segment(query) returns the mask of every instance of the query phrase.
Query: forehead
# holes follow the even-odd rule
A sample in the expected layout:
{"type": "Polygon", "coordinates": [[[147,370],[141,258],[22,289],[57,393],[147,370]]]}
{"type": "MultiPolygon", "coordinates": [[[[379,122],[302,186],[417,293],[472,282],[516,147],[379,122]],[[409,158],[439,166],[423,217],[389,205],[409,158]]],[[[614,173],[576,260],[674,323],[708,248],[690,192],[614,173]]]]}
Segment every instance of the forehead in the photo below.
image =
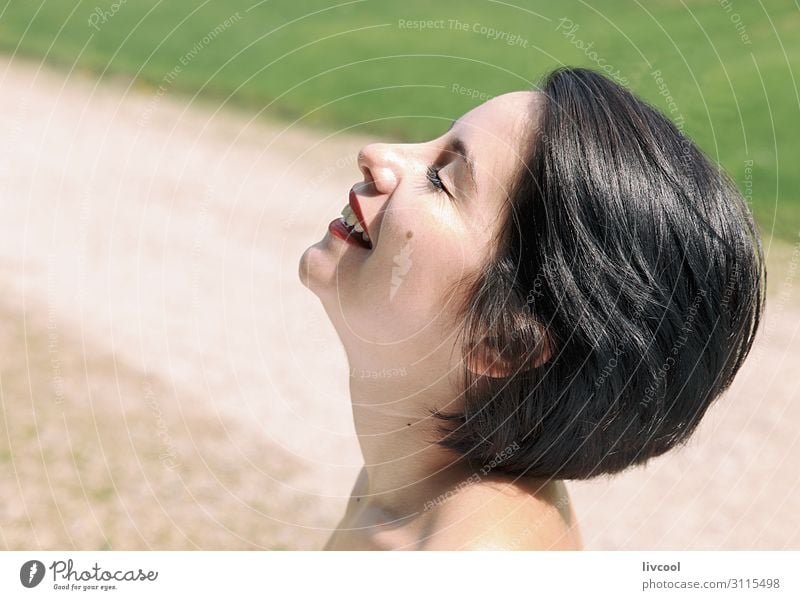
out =
{"type": "Polygon", "coordinates": [[[458,128],[466,139],[480,137],[482,143],[486,143],[488,138],[494,138],[499,142],[520,141],[525,133],[529,132],[533,125],[539,93],[530,91],[518,91],[504,94],[493,98],[469,111],[458,120],[458,128]]]}
{"type": "Polygon", "coordinates": [[[476,107],[461,117],[452,129],[453,133],[463,140],[468,152],[475,164],[475,176],[480,198],[489,202],[495,196],[502,197],[502,192],[524,159],[524,149],[534,133],[540,93],[529,91],[519,91],[500,95],[476,107]]]}
{"type": "Polygon", "coordinates": [[[459,119],[453,130],[457,135],[463,139],[476,165],[478,184],[481,188],[481,180],[490,187],[496,187],[497,179],[507,177],[522,158],[521,151],[535,129],[535,119],[540,93],[529,91],[518,91],[504,94],[491,99],[468,112],[459,119]],[[488,181],[486,177],[493,178],[495,185],[488,181]]]}

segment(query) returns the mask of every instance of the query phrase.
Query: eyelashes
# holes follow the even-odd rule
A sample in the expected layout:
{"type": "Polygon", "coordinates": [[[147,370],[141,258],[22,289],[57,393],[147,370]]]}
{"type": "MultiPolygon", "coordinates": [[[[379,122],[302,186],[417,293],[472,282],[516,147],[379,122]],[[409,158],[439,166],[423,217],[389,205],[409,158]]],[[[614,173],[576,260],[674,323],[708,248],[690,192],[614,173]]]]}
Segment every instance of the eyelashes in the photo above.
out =
{"type": "Polygon", "coordinates": [[[439,171],[442,170],[431,165],[426,168],[426,178],[430,184],[431,187],[438,193],[443,193],[449,195],[446,188],[443,183],[439,176],[439,171]]]}

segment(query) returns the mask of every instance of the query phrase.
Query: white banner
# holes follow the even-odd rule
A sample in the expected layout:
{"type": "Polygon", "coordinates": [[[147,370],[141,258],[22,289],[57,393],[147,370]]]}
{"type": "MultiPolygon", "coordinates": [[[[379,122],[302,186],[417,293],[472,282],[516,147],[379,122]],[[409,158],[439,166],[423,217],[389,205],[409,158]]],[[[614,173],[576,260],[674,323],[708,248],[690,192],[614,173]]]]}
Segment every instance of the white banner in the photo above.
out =
{"type": "Polygon", "coordinates": [[[47,598],[184,598],[193,593],[206,597],[245,598],[343,598],[358,600],[461,598],[499,599],[540,598],[545,596],[607,598],[685,597],[710,598],[800,598],[798,582],[800,555],[797,551],[697,552],[397,552],[136,552],[130,551],[108,552],[13,551],[0,553],[0,599],[47,598]]]}

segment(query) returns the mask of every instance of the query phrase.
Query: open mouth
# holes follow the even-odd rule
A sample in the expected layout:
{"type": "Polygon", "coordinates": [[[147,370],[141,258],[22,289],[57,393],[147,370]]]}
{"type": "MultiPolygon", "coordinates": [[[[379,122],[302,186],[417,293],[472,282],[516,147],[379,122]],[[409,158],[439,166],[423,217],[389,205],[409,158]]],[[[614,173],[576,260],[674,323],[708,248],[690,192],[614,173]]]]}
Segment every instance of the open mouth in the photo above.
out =
{"type": "Polygon", "coordinates": [[[338,231],[346,236],[345,241],[350,241],[355,243],[366,249],[372,249],[372,244],[368,234],[364,229],[351,206],[347,203],[340,214],[343,215],[332,224],[338,231]]]}
{"type": "Polygon", "coordinates": [[[341,211],[341,217],[335,220],[330,224],[329,229],[331,233],[349,243],[371,250],[373,246],[364,222],[355,192],[351,188],[349,201],[341,211]]]}

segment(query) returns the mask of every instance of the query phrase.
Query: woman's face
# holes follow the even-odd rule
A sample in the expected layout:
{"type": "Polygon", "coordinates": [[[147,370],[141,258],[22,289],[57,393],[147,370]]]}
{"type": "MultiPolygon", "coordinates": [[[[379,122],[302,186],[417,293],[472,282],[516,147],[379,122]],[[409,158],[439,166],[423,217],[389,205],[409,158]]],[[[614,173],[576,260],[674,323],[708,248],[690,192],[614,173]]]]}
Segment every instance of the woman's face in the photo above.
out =
{"type": "Polygon", "coordinates": [[[460,299],[446,297],[449,286],[483,266],[492,252],[491,242],[505,208],[509,185],[522,165],[523,153],[534,127],[536,92],[520,91],[497,96],[460,117],[447,132],[432,141],[412,144],[369,144],[362,149],[357,160],[364,179],[353,187],[349,203],[371,239],[371,248],[340,239],[347,235],[342,223],[332,223],[322,240],[306,250],[300,261],[300,277],[304,285],[318,295],[340,335],[377,343],[398,343],[420,336],[434,340],[444,332],[436,330],[442,319],[460,299]]]}

